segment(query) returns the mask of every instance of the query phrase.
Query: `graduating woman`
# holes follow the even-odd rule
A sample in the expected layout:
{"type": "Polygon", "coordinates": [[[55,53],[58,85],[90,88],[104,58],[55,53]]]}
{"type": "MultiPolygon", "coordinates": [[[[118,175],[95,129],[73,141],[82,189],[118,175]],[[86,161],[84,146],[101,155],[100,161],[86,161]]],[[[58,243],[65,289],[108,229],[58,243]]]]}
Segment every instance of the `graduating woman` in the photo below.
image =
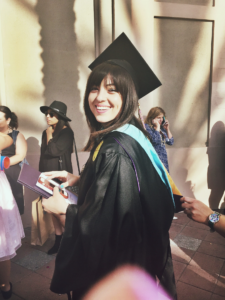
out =
{"type": "Polygon", "coordinates": [[[84,100],[84,109],[91,134],[85,149],[92,151],[80,178],[66,172],[46,173],[51,178],[56,177],[65,182],[63,186],[79,184],[78,205],[67,205],[56,188],[52,197],[42,202],[45,210],[59,214],[66,215],[65,230],[56,260],[55,270],[51,285],[51,290],[56,293],[65,293],[73,290],[73,299],[80,299],[85,292],[98,280],[118,266],[126,263],[139,265],[155,278],[159,279],[164,288],[169,292],[172,298],[176,299],[176,289],[175,285],[168,232],[173,218],[174,208],[172,191],[163,166],[148,139],[148,135],[135,115],[138,105],[138,99],[147,94],[161,84],[125,34],[122,34],[98,57],[90,67],[94,71],[90,74],[87,84],[84,100]]]}

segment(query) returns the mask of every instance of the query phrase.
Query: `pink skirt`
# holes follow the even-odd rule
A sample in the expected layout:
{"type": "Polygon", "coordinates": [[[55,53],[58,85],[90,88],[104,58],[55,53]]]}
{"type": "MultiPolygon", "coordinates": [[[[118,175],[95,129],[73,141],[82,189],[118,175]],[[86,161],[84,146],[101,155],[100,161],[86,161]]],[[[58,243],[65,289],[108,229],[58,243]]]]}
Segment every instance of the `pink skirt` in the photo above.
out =
{"type": "Polygon", "coordinates": [[[4,172],[0,170],[0,261],[8,260],[12,258],[16,255],[16,251],[21,245],[21,238],[25,237],[21,219],[19,211],[11,190],[11,188],[4,172]]]}

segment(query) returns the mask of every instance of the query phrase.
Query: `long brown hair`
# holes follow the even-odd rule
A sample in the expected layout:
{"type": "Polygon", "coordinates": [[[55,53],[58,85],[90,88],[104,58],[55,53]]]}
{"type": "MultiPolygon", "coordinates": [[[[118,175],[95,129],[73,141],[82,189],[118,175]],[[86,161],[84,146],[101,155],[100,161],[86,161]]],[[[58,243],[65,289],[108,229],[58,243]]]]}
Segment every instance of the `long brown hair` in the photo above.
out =
{"type": "Polygon", "coordinates": [[[147,118],[146,116],[145,123],[146,123],[151,126],[153,125],[152,122],[152,120],[159,116],[161,114],[165,115],[163,116],[166,117],[166,114],[164,110],[160,107],[153,107],[153,109],[152,107],[148,113],[147,118]]]}
{"type": "Polygon", "coordinates": [[[134,115],[137,109],[138,105],[138,97],[136,91],[135,86],[131,77],[128,72],[124,69],[122,67],[105,62],[96,67],[92,72],[89,77],[87,83],[84,99],[84,109],[88,125],[90,129],[91,134],[87,143],[83,150],[90,151],[94,145],[95,140],[120,127],[128,123],[132,123],[134,125],[143,132],[146,137],[148,137],[147,133],[144,129],[140,121],[134,115]],[[90,109],[88,100],[89,94],[93,86],[100,86],[103,79],[107,80],[107,76],[109,76],[111,81],[115,86],[118,93],[120,93],[123,101],[121,112],[119,114],[113,121],[110,126],[102,130],[102,125],[98,122],[93,114],[90,109]]]}
{"type": "Polygon", "coordinates": [[[69,124],[69,122],[65,120],[58,115],[57,114],[58,122],[56,125],[55,129],[53,133],[53,137],[57,135],[64,127],[65,126],[71,129],[72,130],[69,124]]]}

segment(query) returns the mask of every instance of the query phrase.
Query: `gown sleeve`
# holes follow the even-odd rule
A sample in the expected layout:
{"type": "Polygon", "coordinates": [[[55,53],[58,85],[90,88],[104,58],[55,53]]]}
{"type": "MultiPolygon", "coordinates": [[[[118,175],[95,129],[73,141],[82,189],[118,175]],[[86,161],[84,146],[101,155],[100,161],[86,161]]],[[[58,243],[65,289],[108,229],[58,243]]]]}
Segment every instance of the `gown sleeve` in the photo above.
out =
{"type": "Polygon", "coordinates": [[[44,152],[45,155],[48,155],[53,157],[57,157],[64,154],[67,150],[71,148],[72,150],[73,136],[73,131],[68,128],[64,128],[66,129],[61,130],[59,134],[55,137],[50,140],[49,141],[47,146],[44,152]]]}
{"type": "MultiPolygon", "coordinates": [[[[84,199],[80,200],[81,204],[78,207],[77,214],[75,206],[70,205],[67,210],[65,230],[59,252],[56,259],[56,267],[51,286],[52,291],[61,293],[91,284],[113,269],[120,259],[124,262],[124,252],[127,256],[127,249],[132,249],[133,245],[141,241],[142,215],[138,188],[134,170],[129,158],[124,155],[112,152],[99,154],[94,164],[94,179],[85,194],[84,199]]],[[[87,181],[85,176],[85,169],[80,182],[80,190],[84,190],[84,185],[87,181]]],[[[78,196],[82,198],[82,194],[78,196]]]]}

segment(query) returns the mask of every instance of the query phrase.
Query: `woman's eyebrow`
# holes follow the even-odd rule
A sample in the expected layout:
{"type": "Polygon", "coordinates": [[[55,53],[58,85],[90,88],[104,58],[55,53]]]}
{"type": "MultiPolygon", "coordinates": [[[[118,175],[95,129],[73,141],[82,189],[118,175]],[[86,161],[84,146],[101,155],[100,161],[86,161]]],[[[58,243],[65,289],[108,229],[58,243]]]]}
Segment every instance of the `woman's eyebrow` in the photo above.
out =
{"type": "Polygon", "coordinates": [[[106,86],[115,86],[115,84],[113,83],[110,83],[106,84],[106,86]]]}

